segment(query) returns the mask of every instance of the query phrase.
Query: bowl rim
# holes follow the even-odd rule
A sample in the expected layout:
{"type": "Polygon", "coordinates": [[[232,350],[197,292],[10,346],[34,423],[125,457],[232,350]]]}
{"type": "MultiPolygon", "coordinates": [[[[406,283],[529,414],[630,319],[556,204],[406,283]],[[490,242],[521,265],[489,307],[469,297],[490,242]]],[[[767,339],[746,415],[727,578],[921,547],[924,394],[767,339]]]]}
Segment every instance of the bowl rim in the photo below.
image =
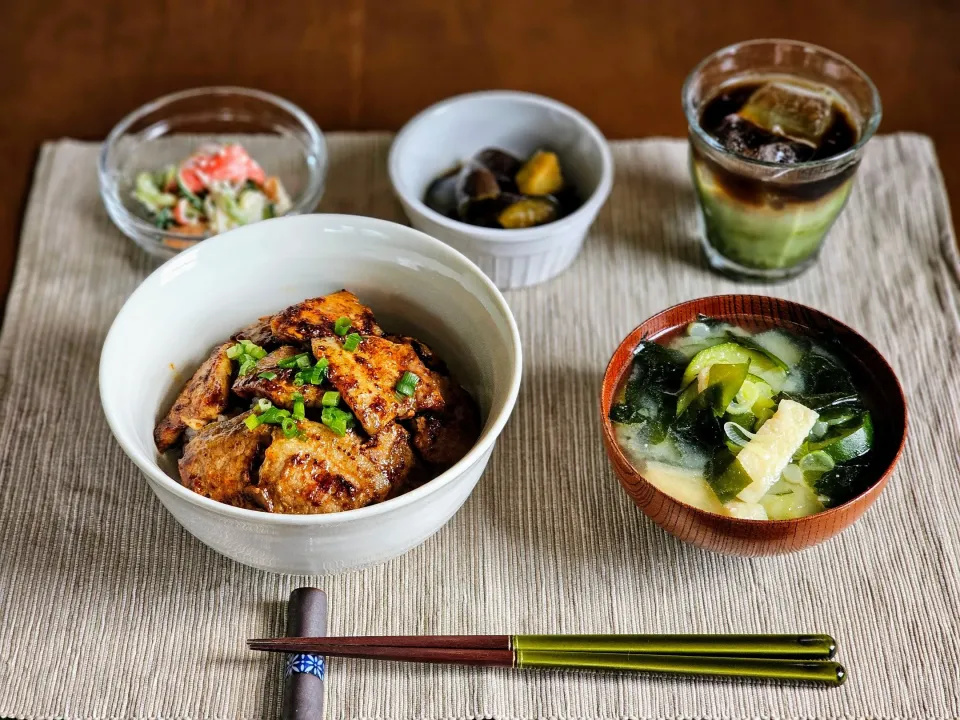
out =
{"type": "Polygon", "coordinates": [[[133,124],[144,116],[157,111],[172,103],[195,97],[238,95],[258,100],[287,112],[300,123],[311,140],[306,153],[315,160],[315,164],[308,163],[308,183],[285,216],[308,213],[316,207],[324,192],[328,161],[328,153],[324,136],[316,122],[299,106],[277,95],[253,88],[225,85],[189,88],[164,95],[147,102],[125,115],[111,130],[102,144],[98,157],[97,167],[101,198],[111,212],[115,212],[140,233],[159,238],[190,242],[195,245],[216,235],[200,236],[161,229],[147,222],[127,209],[123,202],[118,202],[119,195],[114,178],[107,166],[111,152],[133,124]]]}
{"type": "MultiPolygon", "coordinates": [[[[745,294],[726,294],[700,297],[677,303],[654,314],[635,327],[618,343],[604,372],[601,389],[600,411],[603,436],[608,453],[612,453],[623,466],[630,468],[632,472],[659,495],[666,497],[691,512],[708,516],[722,522],[739,525],[751,525],[761,527],[782,527],[842,514],[854,506],[868,498],[870,504],[885,486],[887,480],[899,462],[904,449],[908,432],[908,406],[902,386],[892,367],[880,351],[859,332],[825,312],[792,300],[768,296],[745,294]],[[890,462],[867,489],[845,502],[817,513],[797,518],[774,520],[768,519],[742,518],[723,515],[691,505],[661,490],[645,478],[636,465],[627,458],[615,437],[612,421],[604,410],[604,397],[610,384],[619,384],[624,374],[614,377],[614,359],[647,324],[669,313],[689,306],[693,307],[706,300],[741,300],[783,303],[816,315],[859,338],[874,352],[882,367],[894,381],[897,399],[903,410],[904,421],[897,450],[890,462]]],[[[767,318],[760,313],[753,312],[743,315],[767,318]]]]}
{"type": "MultiPolygon", "coordinates": [[[[488,277],[470,260],[453,248],[418,230],[386,220],[356,215],[315,213],[301,216],[273,218],[219,234],[202,243],[187,249],[156,268],[137,288],[124,303],[111,325],[102,347],[98,375],[101,405],[112,434],[125,453],[149,480],[181,499],[204,510],[241,521],[257,521],[272,525],[297,526],[328,526],[372,517],[416,503],[457,480],[491,450],[513,412],[519,392],[522,372],[522,345],[516,321],[502,294],[488,277]],[[471,273],[484,287],[507,326],[510,345],[514,355],[507,392],[499,412],[487,418],[487,426],[478,441],[463,458],[439,475],[415,489],[376,504],[335,513],[304,515],[271,513],[236,507],[199,495],[165,473],[155,459],[140,449],[125,430],[116,409],[106,403],[105,386],[110,384],[104,360],[110,347],[121,342],[118,326],[135,301],[162,283],[162,277],[169,264],[189,262],[191,255],[201,252],[219,252],[221,244],[229,249],[233,234],[271,223],[270,235],[275,236],[283,222],[303,222],[309,218],[314,222],[349,224],[387,234],[396,233],[425,248],[445,265],[471,273]]],[[[275,242],[268,238],[263,242],[275,242]]]]}
{"type": "Polygon", "coordinates": [[[613,158],[608,142],[597,126],[582,113],[568,105],[548,97],[528,92],[508,90],[488,90],[461,94],[440,101],[425,108],[404,124],[391,143],[388,159],[388,174],[393,191],[406,206],[448,230],[494,242],[521,243],[577,227],[588,217],[592,221],[608,197],[613,186],[614,168],[613,158]],[[535,227],[519,229],[489,228],[472,225],[449,218],[429,208],[421,198],[405,191],[398,180],[404,146],[415,128],[428,122],[436,115],[458,104],[486,100],[499,101],[503,100],[549,108],[572,119],[599,150],[601,162],[600,179],[595,189],[576,211],[558,220],[535,227]]]}

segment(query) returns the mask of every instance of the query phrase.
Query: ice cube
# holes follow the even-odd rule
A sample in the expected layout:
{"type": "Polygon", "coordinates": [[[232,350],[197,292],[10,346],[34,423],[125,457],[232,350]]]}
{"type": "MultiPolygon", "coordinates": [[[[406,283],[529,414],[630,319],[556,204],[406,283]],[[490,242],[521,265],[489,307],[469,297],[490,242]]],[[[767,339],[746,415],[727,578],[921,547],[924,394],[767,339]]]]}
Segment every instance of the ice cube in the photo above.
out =
{"type": "Polygon", "coordinates": [[[724,118],[715,131],[716,136],[728,151],[753,157],[769,134],[763,132],[751,123],[744,120],[737,115],[731,114],[724,118]]]}
{"type": "Polygon", "coordinates": [[[833,119],[834,105],[832,97],[814,89],[780,82],[771,82],[757,89],[737,114],[742,118],[764,130],[791,140],[808,143],[816,147],[833,119]]]}
{"type": "Polygon", "coordinates": [[[781,142],[762,145],[757,154],[758,159],[768,162],[783,164],[792,164],[800,162],[796,148],[795,143],[781,142]]]}
{"type": "Polygon", "coordinates": [[[813,146],[791,140],[761,128],[737,114],[733,114],[726,117],[717,129],[716,136],[727,150],[754,159],[782,164],[791,164],[808,161],[813,155],[815,150],[813,146]]]}

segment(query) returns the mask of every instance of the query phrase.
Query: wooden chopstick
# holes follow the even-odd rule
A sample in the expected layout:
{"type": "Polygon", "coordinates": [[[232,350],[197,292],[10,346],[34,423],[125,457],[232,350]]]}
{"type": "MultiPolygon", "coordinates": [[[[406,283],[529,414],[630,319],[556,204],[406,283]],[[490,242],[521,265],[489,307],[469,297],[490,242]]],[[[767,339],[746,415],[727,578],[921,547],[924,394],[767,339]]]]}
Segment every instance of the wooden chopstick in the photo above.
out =
{"type": "Polygon", "coordinates": [[[559,635],[493,635],[363,636],[308,638],[282,638],[249,640],[252,649],[274,649],[281,646],[295,652],[305,648],[339,647],[402,647],[497,650],[592,652],[608,652],[706,656],[829,659],[835,654],[836,644],[832,636],[819,634],[799,635],[654,635],[635,634],[559,635]]]}
{"type": "Polygon", "coordinates": [[[728,657],[620,652],[591,652],[547,650],[518,650],[479,648],[411,647],[359,645],[337,645],[318,639],[290,638],[247,641],[252,649],[279,652],[307,652],[329,656],[407,662],[418,662],[477,666],[540,669],[574,669],[652,672],[686,675],[742,678],[819,683],[838,687],[846,678],[846,670],[838,663],[826,660],[788,659],[761,657],[728,657]],[[293,643],[279,640],[298,640],[293,643]]]}

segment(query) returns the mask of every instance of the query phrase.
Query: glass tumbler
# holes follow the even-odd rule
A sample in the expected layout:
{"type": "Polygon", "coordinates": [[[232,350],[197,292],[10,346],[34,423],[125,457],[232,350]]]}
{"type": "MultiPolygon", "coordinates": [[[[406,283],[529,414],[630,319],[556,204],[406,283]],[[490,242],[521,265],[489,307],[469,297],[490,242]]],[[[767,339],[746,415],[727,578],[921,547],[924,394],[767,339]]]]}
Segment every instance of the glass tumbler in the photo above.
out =
{"type": "Polygon", "coordinates": [[[779,280],[795,276],[814,264],[827,233],[846,204],[865,146],[881,122],[880,96],[870,79],[850,61],[826,49],[796,41],[769,39],[748,41],[724,48],[704,59],[689,75],[682,89],[682,101],[689,128],[691,173],[703,219],[702,244],[710,266],[720,272],[744,280],[779,280]],[[847,148],[835,154],[788,164],[746,155],[730,149],[702,126],[704,108],[717,97],[735,87],[777,83],[822,89],[842,108],[856,134],[847,148]]]}

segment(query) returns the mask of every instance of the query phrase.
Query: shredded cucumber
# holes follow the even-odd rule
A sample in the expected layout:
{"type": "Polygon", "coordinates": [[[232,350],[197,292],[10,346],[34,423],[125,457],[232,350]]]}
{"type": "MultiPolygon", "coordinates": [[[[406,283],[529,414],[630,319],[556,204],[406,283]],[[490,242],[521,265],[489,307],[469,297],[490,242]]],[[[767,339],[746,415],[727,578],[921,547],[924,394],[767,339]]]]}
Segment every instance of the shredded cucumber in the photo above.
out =
{"type": "Polygon", "coordinates": [[[158,187],[152,175],[147,172],[141,172],[136,177],[135,184],[134,197],[152,213],[157,213],[163,208],[169,208],[174,206],[177,200],[176,196],[172,194],[162,192],[158,187]]]}

